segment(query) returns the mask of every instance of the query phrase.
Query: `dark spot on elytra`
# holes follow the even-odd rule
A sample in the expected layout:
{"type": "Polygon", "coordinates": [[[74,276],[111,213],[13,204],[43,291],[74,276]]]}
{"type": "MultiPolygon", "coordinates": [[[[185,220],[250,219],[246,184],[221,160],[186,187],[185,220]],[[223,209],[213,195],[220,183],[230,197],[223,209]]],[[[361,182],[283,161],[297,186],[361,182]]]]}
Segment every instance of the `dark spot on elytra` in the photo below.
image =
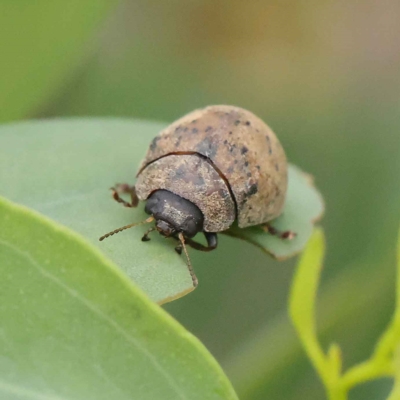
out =
{"type": "Polygon", "coordinates": [[[251,196],[257,193],[258,192],[258,188],[257,183],[256,185],[255,183],[251,185],[247,193],[249,195],[247,196],[251,196]]]}
{"type": "Polygon", "coordinates": [[[192,131],[193,135],[194,134],[198,133],[198,129],[197,128],[193,128],[192,131]]]}
{"type": "Polygon", "coordinates": [[[212,128],[213,127],[209,126],[205,129],[205,132],[208,132],[212,130],[212,128]]]}
{"type": "Polygon", "coordinates": [[[247,175],[247,177],[251,177],[252,176],[251,172],[248,172],[247,175]]]}
{"type": "Polygon", "coordinates": [[[227,191],[224,189],[220,189],[222,188],[218,189],[218,193],[222,198],[226,198],[227,196],[227,191]]]}
{"type": "Polygon", "coordinates": [[[197,186],[204,186],[205,182],[204,178],[201,176],[197,174],[194,175],[193,183],[197,186]]]}
{"type": "Polygon", "coordinates": [[[272,149],[270,146],[268,151],[271,156],[272,153],[272,149]]]}
{"type": "Polygon", "coordinates": [[[267,134],[266,138],[267,142],[270,142],[270,138],[267,134]]]}
{"type": "Polygon", "coordinates": [[[240,120],[235,120],[234,123],[235,126],[238,126],[240,124],[240,120]]]}
{"type": "Polygon", "coordinates": [[[244,145],[241,149],[241,154],[244,154],[248,152],[248,148],[245,146],[244,145]]]}
{"type": "Polygon", "coordinates": [[[275,170],[278,171],[279,171],[279,165],[277,164],[275,164],[275,170]]]}
{"type": "Polygon", "coordinates": [[[184,165],[180,165],[175,171],[175,176],[173,177],[178,178],[182,178],[186,173],[186,169],[184,165]]]}
{"type": "Polygon", "coordinates": [[[192,123],[196,123],[198,121],[195,119],[190,122],[192,123]]]}
{"type": "Polygon", "coordinates": [[[226,119],[226,113],[222,113],[222,112],[220,113],[216,113],[216,116],[217,114],[220,120],[226,119]]]}
{"type": "Polygon", "coordinates": [[[230,166],[227,170],[228,173],[232,173],[234,169],[233,166],[230,166]]]}
{"type": "Polygon", "coordinates": [[[244,165],[247,167],[249,164],[249,162],[247,161],[245,161],[244,165]]]}
{"type": "Polygon", "coordinates": [[[150,145],[150,150],[153,151],[157,148],[157,144],[160,139],[160,137],[158,136],[156,137],[152,140],[152,141],[150,145]]]}
{"type": "Polygon", "coordinates": [[[228,143],[227,140],[224,140],[223,144],[224,143],[226,145],[228,143]]]}
{"type": "Polygon", "coordinates": [[[256,167],[259,171],[260,169],[260,165],[256,165],[256,167]]]}
{"type": "Polygon", "coordinates": [[[229,132],[230,136],[233,132],[231,131],[229,132]]]}
{"type": "Polygon", "coordinates": [[[230,152],[232,153],[235,149],[236,151],[236,146],[237,148],[236,144],[232,144],[228,143],[229,152],[230,152]]]}
{"type": "Polygon", "coordinates": [[[180,143],[182,139],[182,136],[179,136],[177,141],[175,145],[175,147],[179,147],[180,143]]]}
{"type": "Polygon", "coordinates": [[[247,121],[246,120],[245,125],[250,126],[251,124],[251,122],[250,121],[247,121]]]}
{"type": "Polygon", "coordinates": [[[205,137],[201,142],[197,144],[196,149],[197,152],[203,155],[212,159],[216,154],[218,149],[216,145],[212,142],[210,137],[205,137]]]}
{"type": "Polygon", "coordinates": [[[183,130],[183,132],[187,132],[189,128],[187,127],[186,126],[183,130]]]}
{"type": "Polygon", "coordinates": [[[238,160],[236,158],[234,161],[234,164],[237,164],[238,162],[238,160]]]}

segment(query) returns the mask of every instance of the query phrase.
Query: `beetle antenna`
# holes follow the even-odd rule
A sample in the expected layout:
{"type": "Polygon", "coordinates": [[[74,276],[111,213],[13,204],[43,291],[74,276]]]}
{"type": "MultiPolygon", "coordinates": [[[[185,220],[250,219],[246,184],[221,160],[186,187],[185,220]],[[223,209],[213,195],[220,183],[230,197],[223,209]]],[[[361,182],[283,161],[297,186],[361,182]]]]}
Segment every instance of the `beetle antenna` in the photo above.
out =
{"type": "Polygon", "coordinates": [[[154,221],[154,217],[152,216],[145,220],[140,222],[130,224],[119,228],[106,234],[99,238],[99,241],[101,241],[108,237],[127,229],[140,225],[154,221]]]}
{"type": "Polygon", "coordinates": [[[187,259],[187,266],[192,279],[193,285],[195,287],[197,287],[198,283],[198,280],[193,269],[188,253],[187,249],[185,245],[185,240],[183,234],[180,232],[178,235],[179,239],[181,243],[185,254],[187,259]]]}

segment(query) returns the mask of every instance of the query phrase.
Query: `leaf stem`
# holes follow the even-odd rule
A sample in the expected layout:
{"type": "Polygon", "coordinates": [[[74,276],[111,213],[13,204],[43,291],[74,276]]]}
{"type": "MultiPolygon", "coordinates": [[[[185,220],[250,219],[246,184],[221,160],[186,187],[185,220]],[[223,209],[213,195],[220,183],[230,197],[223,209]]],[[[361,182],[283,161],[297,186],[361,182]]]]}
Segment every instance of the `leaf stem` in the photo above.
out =
{"type": "Polygon", "coordinates": [[[345,390],[349,390],[356,385],[370,380],[375,379],[386,376],[393,376],[393,369],[390,360],[385,360],[385,362],[380,362],[375,358],[371,358],[370,360],[366,361],[355,366],[350,369],[342,376],[340,384],[345,390]]]}
{"type": "Polygon", "coordinates": [[[349,390],[356,385],[375,379],[386,376],[395,378],[395,383],[388,400],[400,400],[400,231],[397,251],[398,260],[396,290],[397,297],[395,313],[391,322],[379,340],[371,357],[367,360],[349,369],[346,373],[342,374],[341,358],[341,352],[338,345],[332,344],[326,355],[322,349],[316,334],[315,311],[315,304],[324,253],[323,232],[316,230],[300,260],[292,288],[289,305],[290,315],[307,354],[325,385],[328,400],[347,400],[349,390]]]}
{"type": "Polygon", "coordinates": [[[328,396],[329,400],[348,400],[347,391],[337,386],[333,388],[328,388],[328,396]]]}

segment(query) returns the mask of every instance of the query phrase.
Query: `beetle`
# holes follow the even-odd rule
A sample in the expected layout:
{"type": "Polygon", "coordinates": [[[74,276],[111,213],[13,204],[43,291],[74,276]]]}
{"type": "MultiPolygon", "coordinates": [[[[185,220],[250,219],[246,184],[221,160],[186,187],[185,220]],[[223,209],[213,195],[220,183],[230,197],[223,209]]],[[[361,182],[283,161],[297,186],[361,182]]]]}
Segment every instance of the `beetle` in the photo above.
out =
{"type": "Polygon", "coordinates": [[[237,219],[239,228],[260,225],[267,231],[284,239],[292,238],[295,234],[289,231],[279,232],[267,223],[281,214],[284,204],[288,182],[287,161],[285,153],[274,132],[259,118],[249,111],[235,106],[215,105],[191,112],[170,125],[158,134],[152,141],[136,176],[136,185],[118,184],[112,188],[113,199],[127,207],[136,207],[140,200],[145,202],[145,212],[151,216],[143,221],[124,226],[102,236],[100,240],[134,226],[155,221],[155,226],[151,227],[142,238],[143,242],[149,240],[149,233],[156,230],[165,237],[172,237],[180,242],[175,249],[180,255],[184,251],[194,287],[198,285],[198,281],[191,264],[186,245],[201,251],[211,251],[217,247],[217,233],[227,231],[237,219]],[[203,233],[207,242],[205,246],[191,239],[199,232],[203,233]],[[130,194],[131,202],[124,200],[120,194],[130,194]]]}

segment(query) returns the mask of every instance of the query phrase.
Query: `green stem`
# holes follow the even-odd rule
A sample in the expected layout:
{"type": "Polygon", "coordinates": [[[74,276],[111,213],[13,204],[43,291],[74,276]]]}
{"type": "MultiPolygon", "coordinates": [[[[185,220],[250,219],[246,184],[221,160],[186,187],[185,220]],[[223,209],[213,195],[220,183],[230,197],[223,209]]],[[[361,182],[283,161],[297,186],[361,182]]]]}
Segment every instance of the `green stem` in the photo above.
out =
{"type": "Polygon", "coordinates": [[[352,368],[344,374],[340,380],[340,385],[343,389],[348,390],[354,386],[361,383],[385,376],[393,376],[393,371],[390,360],[383,362],[379,362],[375,359],[371,359],[352,368]]]}
{"type": "Polygon", "coordinates": [[[400,388],[398,387],[394,387],[387,400],[400,400],[400,388]]]}
{"type": "Polygon", "coordinates": [[[348,400],[347,391],[337,386],[334,388],[329,388],[328,391],[328,399],[331,400],[348,400]]]}

